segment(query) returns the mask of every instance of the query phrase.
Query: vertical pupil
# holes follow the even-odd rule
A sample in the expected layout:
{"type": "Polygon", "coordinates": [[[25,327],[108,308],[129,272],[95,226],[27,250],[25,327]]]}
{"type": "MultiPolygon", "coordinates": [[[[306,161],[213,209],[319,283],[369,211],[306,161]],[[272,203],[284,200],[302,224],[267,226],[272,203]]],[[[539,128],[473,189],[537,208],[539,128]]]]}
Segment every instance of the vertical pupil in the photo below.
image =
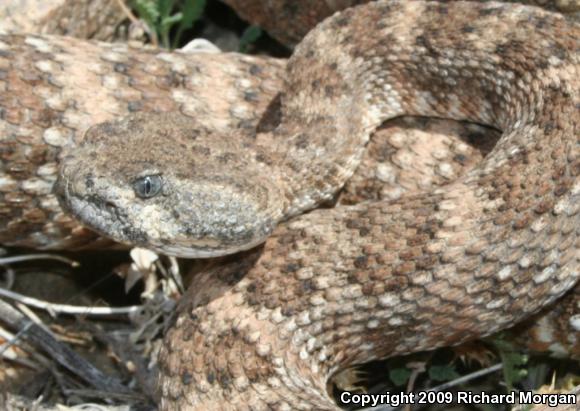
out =
{"type": "Polygon", "coordinates": [[[144,186],[145,194],[148,195],[150,194],[151,190],[151,182],[149,177],[147,177],[144,182],[144,186]]]}

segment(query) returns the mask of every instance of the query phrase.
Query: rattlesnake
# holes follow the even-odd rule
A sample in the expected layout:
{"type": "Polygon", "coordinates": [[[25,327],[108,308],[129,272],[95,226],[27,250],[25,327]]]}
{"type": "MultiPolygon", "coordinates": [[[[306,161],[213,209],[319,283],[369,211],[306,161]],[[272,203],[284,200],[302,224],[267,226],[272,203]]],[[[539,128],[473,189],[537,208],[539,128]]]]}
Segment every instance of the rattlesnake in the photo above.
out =
{"type": "Polygon", "coordinates": [[[538,310],[574,285],[578,277],[578,199],[580,195],[578,131],[578,27],[553,14],[528,7],[492,4],[381,1],[337,14],[317,27],[298,47],[288,65],[281,126],[255,136],[211,134],[176,115],[144,116],[92,128],[81,147],[65,160],[57,188],[62,203],[92,226],[119,240],[141,243],[172,254],[205,256],[238,251],[267,239],[264,246],[248,251],[245,260],[224,265],[199,277],[162,353],[161,391],[163,408],[236,409],[336,409],[324,391],[327,376],[342,366],[381,357],[456,343],[501,329],[538,310]],[[481,164],[451,185],[394,200],[312,212],[274,229],[277,223],[331,198],[355,169],[371,131],[384,120],[402,114],[444,116],[490,124],[505,131],[497,145],[481,164]],[[104,160],[106,155],[116,158],[135,158],[124,165],[104,160]],[[161,134],[165,139],[161,146],[150,141],[161,134]],[[196,196],[205,200],[205,204],[194,203],[196,196]]]}
{"type": "MultiPolygon", "coordinates": [[[[266,29],[268,33],[283,43],[289,45],[296,45],[307,32],[315,26],[319,21],[337,11],[356,5],[364,4],[374,0],[323,0],[319,1],[305,0],[277,0],[273,1],[255,0],[223,0],[229,5],[242,17],[266,29]]],[[[528,4],[563,13],[569,18],[578,21],[580,20],[580,1],[576,0],[509,0],[505,2],[514,2],[528,4]]],[[[481,2],[490,0],[477,0],[481,2]]]]}
{"type": "Polygon", "coordinates": [[[201,114],[200,125],[219,131],[254,127],[271,99],[280,87],[282,62],[275,59],[222,53],[209,56],[134,47],[123,44],[94,43],[68,37],[9,34],[0,34],[0,132],[2,136],[0,154],[0,244],[11,246],[44,249],[70,249],[111,245],[111,241],[100,238],[63,213],[51,191],[64,147],[81,140],[86,128],[92,124],[124,116],[134,111],[179,111],[186,115],[201,114]]]}
{"type": "MultiPolygon", "coordinates": [[[[181,110],[184,114],[203,113],[199,118],[205,127],[225,131],[238,128],[254,129],[260,120],[260,130],[275,126],[277,116],[276,104],[260,119],[267,105],[281,86],[283,60],[233,54],[204,55],[141,49],[120,44],[93,43],[68,37],[0,34],[0,86],[3,91],[0,106],[3,116],[0,126],[2,136],[0,156],[3,176],[0,187],[0,243],[25,247],[63,249],[110,247],[112,242],[96,236],[63,213],[51,192],[62,147],[70,140],[79,140],[88,124],[125,115],[131,110],[181,110]]],[[[340,201],[349,205],[362,201],[398,198],[404,193],[432,187],[453,180],[480,161],[497,140],[497,134],[488,129],[437,119],[405,118],[391,122],[376,132],[365,153],[362,164],[344,188],[340,201]]],[[[560,301],[532,326],[529,322],[522,340],[530,347],[544,351],[550,349],[563,353],[580,353],[580,342],[573,337],[571,318],[575,314],[580,287],[577,292],[560,301]]]]}

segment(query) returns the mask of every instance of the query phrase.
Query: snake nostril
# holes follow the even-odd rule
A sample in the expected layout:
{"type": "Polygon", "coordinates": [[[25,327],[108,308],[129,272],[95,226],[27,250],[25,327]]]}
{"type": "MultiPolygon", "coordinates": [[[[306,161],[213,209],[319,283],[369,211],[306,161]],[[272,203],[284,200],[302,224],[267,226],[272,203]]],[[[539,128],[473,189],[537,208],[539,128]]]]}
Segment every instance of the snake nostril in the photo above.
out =
{"type": "Polygon", "coordinates": [[[117,206],[114,201],[114,200],[95,197],[93,196],[89,201],[96,205],[100,209],[110,213],[115,213],[115,210],[117,210],[117,206]]]}
{"type": "Polygon", "coordinates": [[[115,212],[117,208],[116,204],[111,201],[105,201],[104,203],[104,207],[108,212],[113,213],[115,212]]]}
{"type": "Polygon", "coordinates": [[[88,189],[92,189],[95,185],[94,178],[92,174],[89,174],[85,176],[85,184],[87,188],[88,189]]]}

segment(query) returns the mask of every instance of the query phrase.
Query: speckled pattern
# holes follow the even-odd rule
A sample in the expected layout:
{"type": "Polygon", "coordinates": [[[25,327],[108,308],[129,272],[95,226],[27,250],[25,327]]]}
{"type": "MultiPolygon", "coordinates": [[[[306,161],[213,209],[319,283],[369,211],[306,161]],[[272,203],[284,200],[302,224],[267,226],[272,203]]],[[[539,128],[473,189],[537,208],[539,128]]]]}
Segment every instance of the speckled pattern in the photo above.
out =
{"type": "MultiPolygon", "coordinates": [[[[69,124],[73,142],[79,140],[85,127],[93,119],[128,113],[128,102],[121,98],[119,104],[93,104],[103,81],[85,82],[81,92],[75,93],[78,73],[71,62],[78,61],[91,66],[103,65],[105,69],[113,70],[115,66],[104,62],[103,56],[112,46],[50,36],[34,36],[26,42],[24,35],[3,36],[3,98],[0,103],[4,116],[0,122],[3,138],[1,142],[4,177],[0,198],[3,202],[0,235],[3,244],[54,249],[112,247],[111,241],[97,236],[63,214],[50,190],[31,190],[32,186],[52,185],[61,147],[50,145],[43,137],[45,131],[64,124],[63,118],[73,118],[78,109],[83,113],[83,124],[77,128],[69,124]],[[59,51],[60,70],[45,76],[25,76],[26,71],[35,73],[33,65],[40,59],[46,62],[55,58],[48,50],[59,51]],[[65,97],[74,103],[42,123],[32,122],[52,102],[65,97]],[[62,87],[48,87],[52,74],[66,81],[62,87]],[[23,83],[20,77],[34,79],[36,88],[23,83]],[[31,44],[35,41],[44,48],[43,54],[31,44]],[[22,105],[21,101],[37,101],[34,105],[22,105]],[[67,64],[62,56],[70,55],[67,64]]],[[[356,172],[341,191],[340,204],[355,204],[363,201],[399,198],[403,193],[429,188],[452,181],[477,164],[499,138],[494,130],[470,124],[435,119],[406,117],[388,122],[375,133],[356,172]]],[[[212,55],[186,57],[196,68],[193,72],[197,79],[186,104],[207,110],[207,127],[254,128],[260,119],[260,130],[271,129],[278,117],[276,104],[262,116],[265,107],[281,86],[282,61],[263,58],[212,55]],[[221,84],[231,84],[231,88],[217,87],[208,77],[221,79],[221,84]],[[201,93],[205,83],[213,93],[201,93]],[[207,73],[220,73],[212,77],[207,73]]],[[[562,303],[535,323],[517,330],[523,333],[522,342],[536,349],[552,349],[580,354],[580,347],[573,340],[575,331],[569,328],[569,319],[575,312],[562,303]]],[[[138,68],[160,53],[140,49],[114,46],[116,52],[125,56],[124,84],[152,83],[147,73],[138,68]]],[[[164,101],[170,92],[180,89],[181,82],[166,82],[167,87],[152,87],[142,99],[164,101]]],[[[156,109],[154,104],[133,104],[132,109],[149,110],[156,109]]],[[[171,60],[177,63],[184,59],[182,53],[171,54],[171,60]]],[[[193,87],[191,77],[183,74],[186,83],[193,87]]],[[[578,297],[573,296],[569,306],[573,308],[578,297]]],[[[168,68],[167,75],[174,77],[173,69],[168,68]]]]}
{"type": "MultiPolygon", "coordinates": [[[[371,131],[386,119],[405,114],[449,117],[485,123],[504,131],[489,155],[463,177],[445,186],[392,199],[309,213],[277,227],[263,246],[248,252],[243,262],[233,261],[199,277],[184,303],[184,309],[168,335],[161,354],[160,388],[162,409],[337,409],[324,390],[328,376],[341,367],[382,357],[457,343],[508,327],[550,303],[576,284],[579,274],[578,229],[580,220],[579,79],[579,28],[559,15],[524,6],[495,3],[381,1],[339,13],[318,26],[300,43],[288,65],[281,124],[272,131],[254,136],[260,154],[248,162],[243,150],[243,172],[235,155],[228,160],[226,167],[239,173],[221,181],[228,195],[264,164],[270,166],[257,187],[267,192],[284,191],[270,200],[279,206],[284,219],[331,198],[355,170],[371,131]]],[[[88,185],[64,167],[64,180],[71,186],[67,195],[119,208],[108,217],[131,213],[131,207],[88,185]]],[[[268,198],[260,204],[264,225],[277,221],[268,198]]],[[[204,231],[192,226],[193,248],[204,231]]],[[[125,190],[126,181],[109,180],[115,190],[125,190]]],[[[210,138],[205,138],[208,162],[212,162],[210,138]]],[[[110,177],[107,170],[97,168],[91,173],[110,177]]],[[[121,239],[124,233],[110,232],[121,239]]]]}
{"type": "Polygon", "coordinates": [[[274,94],[280,87],[282,61],[234,54],[203,55],[182,53],[83,41],[68,37],[0,34],[0,244],[47,249],[64,249],[111,246],[111,241],[100,238],[63,213],[52,191],[63,147],[73,147],[82,140],[85,132],[92,124],[122,116],[132,112],[177,111],[187,115],[196,115],[199,125],[216,130],[254,127],[274,94]]]}
{"type": "MultiPolygon", "coordinates": [[[[471,268],[441,259],[443,254],[437,256],[443,267],[456,266],[464,271],[440,273],[424,268],[416,278],[405,271],[397,272],[385,267],[382,277],[375,263],[389,262],[388,256],[400,258],[402,241],[377,242],[374,252],[371,244],[357,243],[367,260],[345,256],[344,261],[332,259],[341,253],[329,237],[324,239],[316,229],[324,226],[325,220],[312,225],[312,230],[305,230],[298,219],[297,232],[291,235],[281,227],[262,249],[247,254],[245,262],[233,261],[213,274],[200,276],[197,289],[190,291],[191,299],[186,299],[184,315],[178,321],[183,328],[174,330],[165,354],[165,381],[160,389],[166,393],[165,406],[170,409],[172,398],[179,399],[172,404],[185,405],[207,400],[199,409],[249,408],[250,401],[257,403],[255,409],[265,408],[266,402],[279,409],[312,409],[312,401],[320,401],[324,409],[333,407],[322,393],[327,372],[333,367],[399,351],[392,348],[376,348],[392,337],[406,346],[423,339],[428,331],[418,323],[430,324],[435,329],[433,339],[440,335],[449,343],[490,331],[489,318],[495,315],[505,324],[514,321],[512,309],[534,310],[541,300],[552,300],[553,296],[537,297],[548,289],[562,289],[561,283],[569,280],[562,275],[542,281],[543,267],[554,273],[577,273],[577,211],[572,200],[569,217],[573,219],[572,231],[564,230],[571,226],[556,218],[556,228],[564,228],[560,232],[544,228],[543,234],[551,234],[526,245],[525,251],[537,251],[530,266],[518,253],[522,241],[510,242],[509,247],[481,257],[488,267],[503,264],[510,265],[513,258],[523,268],[514,274],[501,271],[490,277],[490,268],[480,273],[481,285],[462,281],[471,268]],[[307,251],[302,262],[299,257],[309,246],[303,236],[311,237],[323,255],[330,248],[331,253],[319,263],[310,264],[307,251]],[[436,329],[471,317],[486,318],[481,311],[487,300],[490,310],[487,324],[456,326],[446,331],[436,329]],[[489,302],[490,293],[495,295],[497,286],[507,299],[503,308],[489,302]],[[540,283],[541,291],[533,291],[528,278],[540,283]],[[212,396],[233,401],[226,404],[213,403],[212,396]],[[469,308],[461,316],[454,311],[462,305],[469,308]],[[233,306],[242,307],[233,311],[217,312],[233,306]],[[402,330],[409,324],[418,334],[402,330]],[[441,283],[451,289],[449,294],[442,292],[441,283]],[[405,281],[415,283],[402,292],[405,281]],[[287,264],[283,251],[289,253],[291,262],[287,264]],[[193,339],[196,343],[195,350],[187,347],[193,339]],[[344,339],[353,340],[352,344],[340,345],[344,339]],[[329,352],[322,348],[321,343],[331,346],[329,352]],[[521,304],[514,300],[519,296],[524,298],[521,304]],[[239,361],[246,353],[250,357],[245,361],[239,361]],[[387,295],[400,288],[398,295],[387,295]],[[357,344],[359,353],[350,346],[357,344]],[[213,352],[223,353],[218,359],[213,352]],[[470,298],[475,304],[469,309],[470,298]],[[435,281],[429,283],[429,273],[435,281]],[[562,255],[573,260],[559,259],[562,255]],[[189,389],[198,386],[199,392],[189,389]],[[285,283],[290,286],[285,294],[285,283]]],[[[577,183],[578,166],[577,141],[572,141],[565,170],[572,172],[554,175],[553,181],[560,182],[568,176],[577,183]]],[[[349,232],[368,236],[368,220],[346,222],[349,232]]],[[[398,173],[384,168],[376,173],[378,178],[389,181],[398,173]]],[[[565,192],[557,196],[575,200],[578,193],[565,192]]],[[[400,198],[401,193],[375,193],[393,199],[400,198]]],[[[440,177],[449,175],[449,167],[437,170],[440,177]]],[[[400,231],[385,238],[402,240],[400,231]]],[[[566,117],[577,127],[575,112],[566,117]]],[[[410,159],[398,158],[398,166],[408,164],[410,159]]],[[[454,163],[462,163],[464,158],[453,156],[454,163]]],[[[313,221],[319,218],[321,212],[311,214],[313,221]]],[[[416,265],[417,256],[407,259],[416,265]]],[[[53,56],[48,52],[45,56],[49,61],[53,56]]]]}
{"type": "MultiPolygon", "coordinates": [[[[309,30],[313,28],[318,22],[336,12],[355,5],[364,4],[374,0],[259,0],[222,0],[233,8],[241,17],[267,30],[269,34],[282,43],[291,46],[297,44],[309,30]]],[[[559,11],[572,20],[580,21],[580,0],[508,0],[512,2],[538,6],[550,10],[559,11]]],[[[489,0],[479,0],[480,2],[489,0]]]]}
{"type": "Polygon", "coordinates": [[[65,35],[73,37],[112,41],[118,33],[117,29],[120,23],[127,18],[116,0],[3,0],[0,4],[0,32],[4,31],[34,33],[55,34],[65,35]]]}

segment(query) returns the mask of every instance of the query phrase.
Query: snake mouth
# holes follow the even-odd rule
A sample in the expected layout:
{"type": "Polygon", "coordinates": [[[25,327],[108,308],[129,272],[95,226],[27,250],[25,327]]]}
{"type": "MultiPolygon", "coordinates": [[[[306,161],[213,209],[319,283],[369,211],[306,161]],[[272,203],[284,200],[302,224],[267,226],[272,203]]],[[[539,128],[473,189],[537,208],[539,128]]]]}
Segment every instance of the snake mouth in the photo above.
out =
{"type": "Polygon", "coordinates": [[[149,237],[146,232],[131,224],[126,214],[118,207],[111,202],[94,196],[88,196],[85,198],[70,198],[69,201],[71,211],[84,225],[102,235],[122,243],[150,248],[149,237]]]}
{"type": "Polygon", "coordinates": [[[123,207],[122,193],[117,193],[118,198],[100,195],[94,188],[88,189],[85,184],[79,188],[75,183],[76,179],[70,179],[62,172],[55,185],[53,191],[63,209],[72,215],[88,228],[104,236],[121,243],[143,247],[164,254],[184,258],[212,258],[232,254],[253,248],[264,242],[276,225],[276,220],[259,216],[249,212],[247,218],[240,220],[234,220],[215,218],[222,213],[207,203],[199,209],[189,205],[182,216],[174,209],[161,205],[143,205],[132,211],[123,207]]]}
{"type": "Polygon", "coordinates": [[[72,190],[72,184],[71,180],[60,175],[52,189],[64,211],[72,215],[85,226],[98,233],[119,242],[146,245],[147,244],[148,236],[145,232],[131,225],[127,214],[120,208],[116,206],[114,202],[91,193],[80,195],[72,190]]]}

